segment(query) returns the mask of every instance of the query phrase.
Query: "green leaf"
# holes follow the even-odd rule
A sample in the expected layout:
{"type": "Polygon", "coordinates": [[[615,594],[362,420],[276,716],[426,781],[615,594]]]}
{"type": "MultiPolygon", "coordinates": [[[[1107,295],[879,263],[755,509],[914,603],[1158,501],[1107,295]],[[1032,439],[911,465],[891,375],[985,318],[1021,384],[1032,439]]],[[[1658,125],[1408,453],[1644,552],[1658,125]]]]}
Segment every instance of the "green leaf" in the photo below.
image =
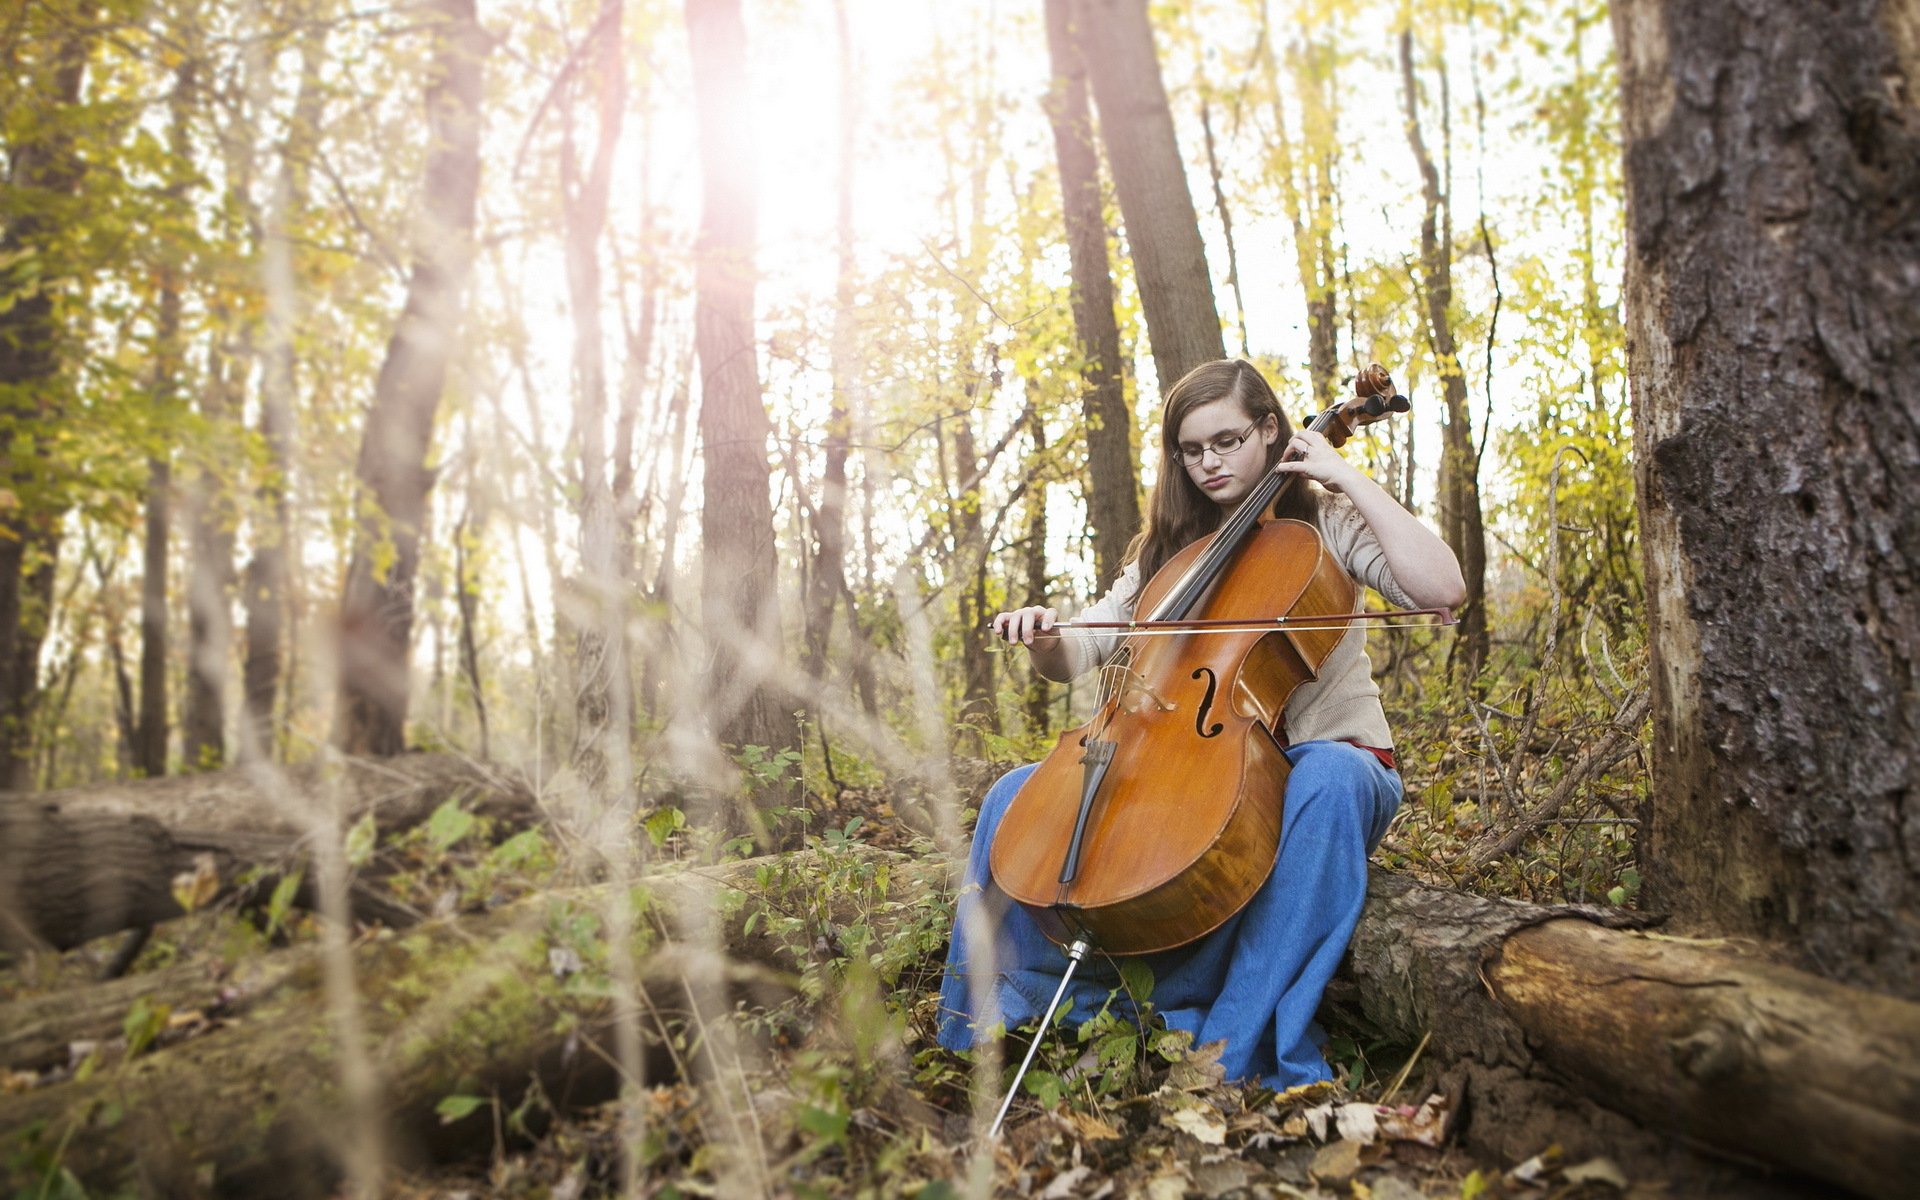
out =
{"type": "Polygon", "coordinates": [[[529,829],[516,834],[504,842],[493,851],[491,857],[500,866],[512,868],[527,866],[544,858],[548,850],[547,840],[539,829],[529,829]]]}
{"type": "Polygon", "coordinates": [[[284,875],[277,883],[267,908],[267,936],[272,937],[283,928],[294,899],[302,883],[303,873],[297,870],[284,875]]]}
{"type": "Polygon", "coordinates": [[[131,1058],[144,1050],[164,1030],[171,1015],[171,1007],[163,1003],[156,1003],[146,996],[142,996],[134,1001],[123,1021],[123,1031],[127,1044],[127,1057],[131,1058]]]}
{"type": "Polygon", "coordinates": [[[377,842],[377,827],[373,815],[370,811],[362,817],[349,831],[345,841],[345,853],[349,865],[356,868],[364,865],[372,858],[377,842]]]}
{"type": "Polygon", "coordinates": [[[650,839],[656,849],[661,848],[672,834],[686,826],[686,817],[682,811],[672,806],[662,806],[647,817],[644,824],[650,839]]]}
{"type": "Polygon", "coordinates": [[[488,1100],[484,1097],[470,1095],[456,1094],[445,1097],[437,1104],[436,1111],[441,1120],[441,1124],[450,1124],[465,1118],[478,1109],[488,1104],[488,1100]]]}
{"type": "Polygon", "coordinates": [[[849,1122],[850,1114],[803,1104],[794,1118],[797,1124],[815,1136],[831,1142],[843,1141],[849,1122]]]}
{"type": "Polygon", "coordinates": [[[452,797],[439,806],[429,819],[427,830],[429,843],[436,852],[448,850],[471,833],[477,823],[474,815],[461,808],[459,797],[452,797]]]}
{"type": "Polygon", "coordinates": [[[1145,963],[1133,958],[1124,958],[1119,961],[1118,967],[1122,982],[1128,994],[1136,1004],[1148,1000],[1151,996],[1155,983],[1153,972],[1145,963]]]}

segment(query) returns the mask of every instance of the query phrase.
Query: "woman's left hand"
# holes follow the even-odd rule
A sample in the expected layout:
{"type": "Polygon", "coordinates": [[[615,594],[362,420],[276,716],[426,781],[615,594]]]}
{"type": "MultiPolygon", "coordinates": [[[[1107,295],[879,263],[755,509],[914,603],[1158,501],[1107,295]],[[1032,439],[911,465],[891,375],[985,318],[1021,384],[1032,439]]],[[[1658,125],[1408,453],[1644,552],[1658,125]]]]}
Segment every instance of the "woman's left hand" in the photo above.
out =
{"type": "Polygon", "coordinates": [[[1304,474],[1332,492],[1344,492],[1359,473],[1357,468],[1347,461],[1322,434],[1303,429],[1294,434],[1275,470],[1280,472],[1304,474]]]}

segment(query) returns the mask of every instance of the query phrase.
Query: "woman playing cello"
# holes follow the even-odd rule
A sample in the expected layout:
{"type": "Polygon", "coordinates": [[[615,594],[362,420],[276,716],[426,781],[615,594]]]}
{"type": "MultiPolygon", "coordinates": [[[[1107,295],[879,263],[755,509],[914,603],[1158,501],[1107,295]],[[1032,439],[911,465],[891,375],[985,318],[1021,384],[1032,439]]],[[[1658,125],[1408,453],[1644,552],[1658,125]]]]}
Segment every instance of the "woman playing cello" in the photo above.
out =
{"type": "MultiPolygon", "coordinates": [[[[1143,957],[1155,977],[1151,1003],[1170,1028],[1192,1032],[1196,1046],[1223,1041],[1226,1076],[1281,1089],[1330,1078],[1313,1016],[1359,917],[1366,889],[1366,860],[1402,799],[1388,729],[1358,623],[1354,623],[1308,682],[1286,699],[1281,737],[1290,767],[1276,866],[1246,905],[1211,933],[1189,944],[1143,957]]],[[[1449,608],[1461,603],[1466,591],[1456,559],[1445,543],[1314,431],[1294,432],[1265,378],[1245,360],[1220,360],[1194,369],[1169,391],[1162,415],[1162,470],[1154,487],[1146,528],[1129,549],[1127,566],[1112,588],[1076,622],[1126,622],[1145,581],[1187,544],[1217,529],[1269,471],[1304,475],[1280,498],[1277,515],[1307,521],[1350,576],[1403,608],[1449,608]]],[[[989,869],[992,840],[1017,792],[1035,768],[1027,765],[1000,778],[981,803],[942,987],[939,1041],[950,1049],[969,1049],[979,1031],[1030,1022],[1042,1016],[1066,966],[1062,955],[1025,910],[994,887],[989,869]]],[[[1061,637],[1052,608],[1030,606],[997,615],[994,634],[1028,649],[1039,674],[1064,683],[1101,663],[1119,637],[1061,637]]],[[[1067,991],[1081,1018],[1098,1009],[1119,981],[1111,963],[1094,959],[1067,991]]],[[[1179,797],[1169,797],[1168,820],[1178,819],[1179,797]]]]}

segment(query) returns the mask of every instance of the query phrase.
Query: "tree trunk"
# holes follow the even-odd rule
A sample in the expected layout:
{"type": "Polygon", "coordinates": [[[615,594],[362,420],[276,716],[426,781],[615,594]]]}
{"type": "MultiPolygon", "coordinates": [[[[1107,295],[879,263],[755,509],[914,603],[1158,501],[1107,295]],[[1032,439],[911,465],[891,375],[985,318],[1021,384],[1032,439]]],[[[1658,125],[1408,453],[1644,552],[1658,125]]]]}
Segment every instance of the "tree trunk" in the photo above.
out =
{"type": "MultiPolygon", "coordinates": [[[[188,770],[213,769],[226,761],[225,724],[233,645],[232,601],[235,510],[231,477],[216,450],[208,449],[194,469],[190,522],[191,546],[188,581],[189,645],[187,684],[181,725],[183,762],[188,770]]],[[[238,396],[232,373],[234,364],[221,349],[214,349],[201,409],[217,446],[225,444],[237,428],[238,396]]]]}
{"type": "Polygon", "coordinates": [[[687,0],[685,11],[692,56],[704,194],[696,254],[696,337],[702,386],[700,422],[704,456],[702,606],[712,664],[706,679],[714,732],[725,745],[787,749],[798,742],[791,702],[763,679],[782,654],[773,514],[769,491],[768,422],[758,374],[754,323],[756,200],[743,23],[739,0],[687,0]]]}
{"type": "Polygon", "coordinates": [[[290,600],[291,557],[297,548],[290,519],[289,492],[293,480],[292,441],[295,435],[296,359],[293,342],[299,314],[294,254],[296,231],[306,206],[306,164],[317,138],[323,103],[319,72],[325,50],[326,22],[312,21],[301,36],[299,84],[264,223],[261,252],[265,307],[259,428],[267,459],[251,524],[253,547],[242,595],[246,621],[239,756],[273,760],[279,740],[274,711],[281,687],[282,659],[290,600]]]}
{"type": "Polygon", "coordinates": [[[404,308],[382,364],[355,471],[359,489],[354,539],[339,620],[340,700],[334,739],[339,748],[353,754],[390,755],[403,751],[410,684],[409,655],[414,611],[413,588],[432,472],[426,461],[448,362],[459,334],[463,287],[469,270],[479,170],[479,106],[487,37],[475,18],[473,0],[433,0],[434,46],[427,97],[428,153],[423,193],[425,211],[404,308]]]}
{"type": "Polygon", "coordinates": [[[1919,46],[1910,5],[1857,2],[1814,9],[1781,0],[1738,8],[1627,0],[1613,9],[1621,60],[1630,246],[1626,303],[1654,670],[1654,814],[1645,851],[1649,900],[1716,930],[1780,938],[1822,975],[1920,998],[1920,708],[1913,681],[1920,650],[1920,506],[1920,311],[1913,281],[1920,276],[1919,46]]]}
{"type": "Polygon", "coordinates": [[[1226,356],[1201,237],[1161,75],[1146,0],[1078,0],[1076,30],[1100,114],[1100,130],[1121,208],[1162,395],[1192,368],[1226,356]]]}
{"type": "MultiPolygon", "coordinates": [[[[1096,569],[1096,593],[1104,593],[1120,575],[1127,546],[1141,525],[1138,472],[1132,447],[1133,423],[1125,398],[1122,359],[1093,126],[1087,96],[1087,71],[1071,29],[1071,0],[1046,0],[1044,13],[1052,79],[1046,101],[1061,182],[1063,210],[1071,267],[1073,313],[1082,356],[1082,405],[1088,460],[1088,507],[1096,569]]],[[[1040,604],[1045,598],[1034,594],[1029,601],[1040,604]]]]}
{"type": "Polygon", "coordinates": [[[74,125],[92,37],[91,4],[83,4],[65,16],[57,32],[24,43],[46,53],[26,68],[32,102],[43,107],[36,138],[9,143],[9,190],[19,198],[18,210],[0,233],[0,289],[10,302],[0,311],[0,440],[7,448],[0,460],[0,485],[13,499],[0,509],[0,787],[24,791],[32,787],[32,724],[39,697],[38,659],[50,616],[62,518],[69,504],[66,483],[47,436],[61,424],[66,408],[60,349],[64,319],[55,310],[54,290],[37,283],[62,271],[63,203],[75,196],[83,168],[74,144],[74,125]]]}
{"type": "Polygon", "coordinates": [[[581,179],[570,126],[562,137],[562,178],[567,227],[566,267],[575,331],[573,352],[575,432],[579,440],[581,581],[582,611],[575,621],[575,737],[571,761],[599,812],[611,804],[629,804],[632,693],[626,642],[626,565],[621,561],[606,443],[607,407],[599,249],[606,220],[613,161],[622,124],[626,81],[622,43],[624,2],[602,0],[591,33],[591,69],[575,78],[594,95],[595,147],[586,179],[581,179]]]}
{"type": "MultiPolygon", "coordinates": [[[[837,268],[831,347],[832,395],[826,424],[820,503],[813,522],[812,568],[807,577],[804,666],[808,678],[825,686],[835,606],[847,589],[845,570],[846,507],[851,405],[861,360],[858,342],[854,209],[857,76],[845,0],[834,0],[834,20],[841,63],[838,131],[839,171],[836,226],[837,268]]],[[[796,477],[795,488],[804,486],[796,477]]]]}
{"type": "MultiPolygon", "coordinates": [[[[479,796],[471,808],[525,822],[534,804],[519,780],[448,755],[407,755],[377,763],[351,759],[337,776],[311,764],[278,772],[247,768],[46,793],[0,795],[0,948],[17,951],[42,945],[65,950],[99,936],[181,915],[170,888],[175,875],[195,872],[203,855],[211,855],[223,896],[233,889],[237,875],[251,866],[273,865],[291,869],[314,828],[314,814],[337,804],[343,829],[372,811],[381,829],[389,832],[417,824],[452,796],[479,796]]],[[[390,910],[378,914],[393,924],[390,910]]]]}
{"type": "MultiPolygon", "coordinates": [[[[1459,677],[1469,681],[1476,679],[1489,651],[1489,630],[1486,609],[1486,538],[1478,480],[1480,454],[1474,440],[1466,377],[1458,355],[1451,314],[1453,246],[1450,187],[1442,192],[1440,175],[1427,148],[1421,127],[1414,65],[1411,29],[1400,33],[1400,62],[1406,117],[1406,134],[1422,178],[1425,207],[1421,227],[1422,278],[1419,283],[1428,336],[1442,388],[1447,417],[1442,426],[1442,453],[1438,483],[1441,532],[1458,558],[1466,586],[1466,600],[1456,611],[1458,645],[1465,653],[1459,677]]],[[[1444,96],[1445,67],[1441,66],[1444,96]]]]}
{"type": "Polygon", "coordinates": [[[1260,55],[1275,125],[1274,144],[1283,205],[1289,221],[1308,322],[1308,365],[1315,410],[1337,402],[1340,397],[1338,348],[1338,264],[1334,256],[1333,232],[1338,222],[1338,196],[1332,184],[1339,143],[1335,50],[1324,41],[1310,39],[1289,53],[1288,64],[1301,105],[1301,137],[1297,147],[1290,133],[1268,15],[1263,5],[1260,55]]]}

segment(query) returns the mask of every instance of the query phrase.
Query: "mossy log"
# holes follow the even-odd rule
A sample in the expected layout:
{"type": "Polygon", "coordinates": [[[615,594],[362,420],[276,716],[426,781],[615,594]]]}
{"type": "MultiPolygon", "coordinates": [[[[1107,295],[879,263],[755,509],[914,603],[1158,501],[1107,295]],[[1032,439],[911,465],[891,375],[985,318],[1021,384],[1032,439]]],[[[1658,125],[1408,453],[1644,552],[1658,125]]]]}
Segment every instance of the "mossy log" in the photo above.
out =
{"type": "MultiPolygon", "coordinates": [[[[211,863],[224,895],[244,869],[291,865],[299,859],[315,813],[337,811],[344,828],[371,811],[383,834],[418,824],[451,795],[470,794],[477,810],[531,821],[537,811],[525,784],[501,770],[449,754],[415,754],[380,760],[346,759],[334,766],[310,764],[292,768],[238,767],[212,773],[127,782],[44,793],[0,793],[0,950],[67,949],[103,935],[180,916],[171,881],[211,863]]],[[[394,924],[398,915],[364,889],[352,898],[359,912],[394,924]]]]}
{"type": "MultiPolygon", "coordinates": [[[[601,912],[609,893],[598,888],[545,893],[484,916],[429,923],[362,942],[350,951],[357,1024],[377,1076],[378,1111],[369,1119],[344,1097],[337,1032],[342,1014],[328,1005],[325,955],[312,946],[265,956],[223,982],[214,1028],[124,1061],[104,1063],[83,1076],[0,1098],[0,1193],[36,1186],[54,1172],[67,1170],[91,1189],[154,1195],[328,1195],[340,1183],[346,1140],[377,1129],[393,1162],[441,1156],[457,1145],[492,1145],[495,1114],[488,1108],[444,1124],[435,1107],[449,1095],[495,1097],[508,1112],[535,1082],[560,1107],[601,1101],[614,1094],[612,1006],[601,912]]],[[[711,986],[766,1002],[790,995],[796,955],[811,953],[810,925],[781,917],[786,910],[812,912],[816,922],[854,919],[859,887],[837,896],[807,891],[809,878],[882,877],[901,861],[895,854],[841,854],[836,877],[810,855],[791,855],[767,905],[755,906],[747,894],[763,894],[768,860],[650,876],[640,889],[635,942],[651,1038],[647,1075],[659,1079],[672,1067],[657,1033],[683,1012],[689,987],[711,986]]],[[[892,911],[859,918],[875,929],[907,924],[945,869],[925,866],[894,881],[892,911]]],[[[0,1008],[0,1025],[33,1024],[42,1057],[60,1000],[49,998],[0,1008]]],[[[74,1004],[69,1038],[117,1034],[125,1009],[74,1004]]],[[[136,979],[109,985],[130,995],[136,979]]]]}
{"type": "MultiPolygon", "coordinates": [[[[1482,1148],[1518,1161],[1559,1140],[1570,1155],[1606,1154],[1670,1166],[1685,1159],[1673,1138],[1871,1196],[1906,1195],[1905,1166],[1920,1159],[1920,1005],[1850,989],[1763,961],[1737,949],[1619,928],[1623,914],[1524,905],[1459,895],[1375,871],[1365,914],[1329,1003],[1406,1045],[1431,1035],[1430,1056],[1456,1065],[1471,1107],[1469,1133],[1482,1148]]],[[[229,985],[225,1027],[74,1081],[0,1099],[0,1130],[33,1131],[37,1146],[65,1145],[59,1162],[91,1185],[241,1192],[262,1180],[312,1179],[317,1192],[338,1179],[338,1138],[348,1131],[318,955],[310,949],[274,955],[246,982],[229,985]]],[[[602,893],[542,896],[489,916],[430,925],[359,946],[353,959],[365,1036],[380,1067],[381,1123],[399,1156],[492,1144],[493,1125],[479,1116],[441,1127],[433,1106],[450,1093],[514,1097],[535,1078],[558,1103],[603,1099],[614,1087],[604,1056],[610,1019],[594,914],[602,893]],[[587,969],[554,973],[573,954],[587,969]]],[[[781,986],[777,975],[814,937],[770,938],[763,920],[749,936],[740,899],[770,859],[649,880],[651,929],[670,919],[720,920],[708,943],[725,947],[737,985],[781,986]]],[[[862,851],[837,858],[891,873],[892,898],[861,920],[880,939],[925,917],[928,897],[946,885],[947,864],[862,851]]],[[[639,937],[650,1000],[669,1007],[680,997],[687,956],[663,955],[653,933],[639,937]]],[[[1718,1174],[1690,1159],[1687,1194],[1784,1195],[1793,1190],[1729,1167],[1718,1174]]],[[[800,855],[783,861],[788,879],[819,878],[823,861],[800,855]]],[[[118,1030],[111,1004],[95,1011],[95,1038],[118,1030]]],[[[58,1001],[35,1001],[42,1024],[57,1023],[58,1001]]],[[[831,893],[784,906],[822,913],[831,893]]],[[[0,1028],[27,1014],[17,1004],[0,1010],[0,1028]]]]}

